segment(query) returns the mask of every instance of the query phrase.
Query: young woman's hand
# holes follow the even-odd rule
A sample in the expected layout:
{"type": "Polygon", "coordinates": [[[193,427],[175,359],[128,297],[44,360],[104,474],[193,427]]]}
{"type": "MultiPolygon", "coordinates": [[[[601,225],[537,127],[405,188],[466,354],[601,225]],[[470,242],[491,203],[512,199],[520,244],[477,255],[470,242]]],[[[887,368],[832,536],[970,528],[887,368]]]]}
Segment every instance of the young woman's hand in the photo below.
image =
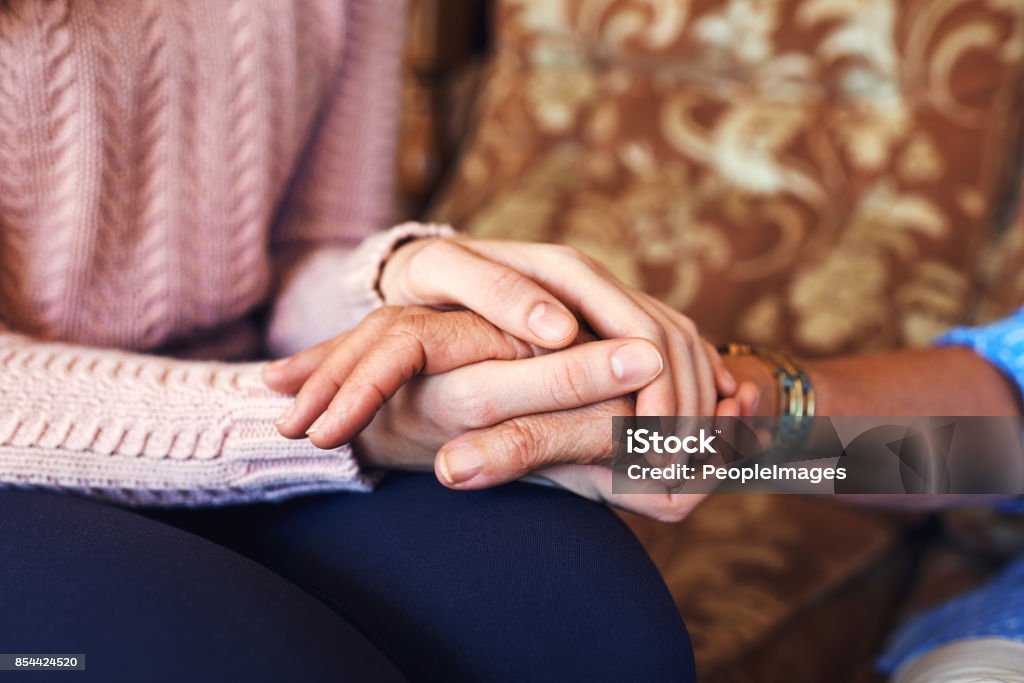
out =
{"type": "MultiPolygon", "coordinates": [[[[355,442],[365,464],[391,469],[433,469],[441,483],[456,490],[482,489],[525,477],[547,481],[595,501],[612,505],[664,521],[677,521],[685,517],[704,496],[677,493],[669,488],[644,494],[612,494],[612,456],[611,417],[634,415],[634,401],[629,395],[577,408],[516,416],[492,426],[479,426],[494,419],[489,406],[500,404],[520,372],[516,365],[525,361],[483,364],[491,382],[481,382],[476,365],[439,375],[417,377],[397,392],[355,442]]],[[[536,382],[534,389],[551,404],[571,402],[571,392],[558,396],[568,385],[530,375],[536,382]]],[[[718,415],[738,416],[741,402],[749,402],[756,387],[742,382],[735,399],[722,399],[718,415]]],[[[563,366],[554,366],[549,370],[553,377],[564,371],[563,366]]]]}
{"type": "Polygon", "coordinates": [[[565,348],[578,337],[577,315],[601,338],[642,338],[657,346],[668,369],[637,395],[637,412],[642,415],[708,415],[714,413],[718,394],[733,395],[737,383],[717,360],[717,355],[701,338],[692,320],[649,296],[625,285],[601,265],[573,248],[558,245],[462,238],[420,238],[401,247],[386,261],[379,286],[388,305],[461,306],[473,311],[520,340],[547,349],[565,348]]]}
{"type": "MultiPolygon", "coordinates": [[[[483,489],[527,476],[552,482],[581,496],[663,521],[678,521],[685,517],[705,496],[679,493],[671,486],[658,481],[650,482],[651,490],[643,493],[612,493],[612,418],[616,416],[634,416],[634,402],[626,396],[578,408],[547,413],[526,415],[507,420],[497,425],[467,432],[446,443],[435,458],[435,471],[439,480],[448,487],[459,490],[483,489]]],[[[741,382],[734,397],[721,398],[713,414],[717,417],[747,417],[756,414],[760,391],[753,383],[741,382]]]]}

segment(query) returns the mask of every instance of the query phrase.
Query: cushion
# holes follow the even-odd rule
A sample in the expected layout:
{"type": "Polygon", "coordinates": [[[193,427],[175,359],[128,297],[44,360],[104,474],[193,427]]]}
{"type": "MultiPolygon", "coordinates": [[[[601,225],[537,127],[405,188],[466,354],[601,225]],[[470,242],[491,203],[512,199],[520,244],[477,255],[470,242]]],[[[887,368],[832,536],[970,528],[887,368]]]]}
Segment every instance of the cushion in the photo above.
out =
{"type": "Polygon", "coordinates": [[[1007,202],[1008,214],[1011,218],[1008,227],[998,230],[996,235],[983,253],[981,273],[985,286],[976,322],[989,322],[1005,317],[1017,309],[1024,305],[1024,202],[1020,201],[1024,193],[1024,189],[1016,191],[1013,201],[1007,202]]]}
{"type": "Polygon", "coordinates": [[[778,680],[783,669],[789,683],[845,680],[856,666],[877,652],[887,627],[887,617],[910,575],[912,552],[903,541],[905,528],[920,517],[886,515],[798,496],[722,494],[708,498],[682,523],[671,526],[624,513],[623,517],[643,543],[665,579],[690,632],[697,657],[699,680],[706,682],[778,680]]]}
{"type": "Polygon", "coordinates": [[[470,140],[433,217],[477,235],[569,243],[607,263],[620,278],[689,313],[713,341],[749,340],[812,356],[923,344],[939,331],[970,318],[983,246],[991,242],[1015,156],[1024,5],[1003,0],[837,2],[833,0],[502,0],[496,10],[496,46],[470,140]]]}

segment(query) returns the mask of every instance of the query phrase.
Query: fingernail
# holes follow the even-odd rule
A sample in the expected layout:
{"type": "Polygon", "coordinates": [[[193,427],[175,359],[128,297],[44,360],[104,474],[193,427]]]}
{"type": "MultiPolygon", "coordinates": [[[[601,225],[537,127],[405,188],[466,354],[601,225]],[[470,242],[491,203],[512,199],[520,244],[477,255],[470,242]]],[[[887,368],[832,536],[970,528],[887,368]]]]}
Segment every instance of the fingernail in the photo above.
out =
{"type": "Polygon", "coordinates": [[[276,422],[277,425],[281,425],[290,420],[294,412],[295,408],[294,403],[293,403],[284,411],[276,422]]]}
{"type": "Polygon", "coordinates": [[[317,431],[322,425],[326,415],[322,415],[316,419],[306,432],[306,435],[309,435],[317,431]]]}
{"type": "Polygon", "coordinates": [[[620,347],[611,355],[611,367],[613,375],[622,382],[629,385],[643,384],[652,380],[660,374],[664,366],[660,353],[646,343],[630,343],[620,347]]]}
{"type": "Polygon", "coordinates": [[[482,459],[478,451],[468,444],[459,444],[448,448],[440,455],[439,468],[444,479],[450,484],[456,484],[463,483],[472,479],[482,470],[482,459]]]}
{"type": "Polygon", "coordinates": [[[559,342],[568,338],[573,332],[575,324],[573,319],[566,313],[546,303],[540,303],[531,312],[528,319],[528,325],[531,331],[544,340],[550,342],[559,342]]]}

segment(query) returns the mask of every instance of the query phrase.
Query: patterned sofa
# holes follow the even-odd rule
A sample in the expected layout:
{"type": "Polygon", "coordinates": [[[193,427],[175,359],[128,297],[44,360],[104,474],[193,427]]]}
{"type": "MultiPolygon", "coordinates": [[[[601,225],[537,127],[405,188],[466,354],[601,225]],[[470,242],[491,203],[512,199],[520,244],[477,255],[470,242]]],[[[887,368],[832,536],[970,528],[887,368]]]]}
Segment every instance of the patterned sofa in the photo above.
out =
{"type": "MultiPolygon", "coordinates": [[[[809,357],[922,345],[950,325],[995,317],[1024,302],[1024,222],[1018,209],[1024,64],[1024,3],[1008,0],[496,0],[484,16],[481,2],[418,0],[412,4],[402,176],[406,207],[477,235],[568,243],[600,259],[625,281],[643,288],[692,316],[713,342],[747,340],[809,357]]],[[[934,520],[858,510],[804,498],[724,495],[711,499],[682,524],[670,526],[627,518],[663,573],[693,634],[702,681],[871,681],[869,659],[900,614],[983,577],[995,562],[967,560],[934,520]]],[[[977,526],[945,523],[977,536],[977,526]]]]}

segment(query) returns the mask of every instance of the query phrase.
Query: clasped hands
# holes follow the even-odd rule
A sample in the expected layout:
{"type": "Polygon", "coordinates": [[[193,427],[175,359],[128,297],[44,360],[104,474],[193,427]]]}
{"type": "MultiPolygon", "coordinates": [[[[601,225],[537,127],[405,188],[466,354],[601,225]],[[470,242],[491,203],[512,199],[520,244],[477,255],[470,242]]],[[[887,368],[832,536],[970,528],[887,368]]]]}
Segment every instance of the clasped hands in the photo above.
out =
{"type": "Polygon", "coordinates": [[[267,367],[263,378],[273,390],[297,395],[277,426],[288,438],[306,438],[325,450],[352,441],[364,465],[394,469],[434,469],[440,482],[454,489],[484,489],[533,474],[586,497],[671,522],[683,518],[700,498],[666,491],[662,494],[611,494],[611,417],[617,415],[748,415],[755,411],[759,392],[753,384],[738,385],[713,347],[701,338],[692,321],[653,298],[623,284],[601,265],[572,248],[555,245],[459,238],[425,238],[402,245],[386,262],[379,285],[386,303],[351,331],[267,367]]]}

